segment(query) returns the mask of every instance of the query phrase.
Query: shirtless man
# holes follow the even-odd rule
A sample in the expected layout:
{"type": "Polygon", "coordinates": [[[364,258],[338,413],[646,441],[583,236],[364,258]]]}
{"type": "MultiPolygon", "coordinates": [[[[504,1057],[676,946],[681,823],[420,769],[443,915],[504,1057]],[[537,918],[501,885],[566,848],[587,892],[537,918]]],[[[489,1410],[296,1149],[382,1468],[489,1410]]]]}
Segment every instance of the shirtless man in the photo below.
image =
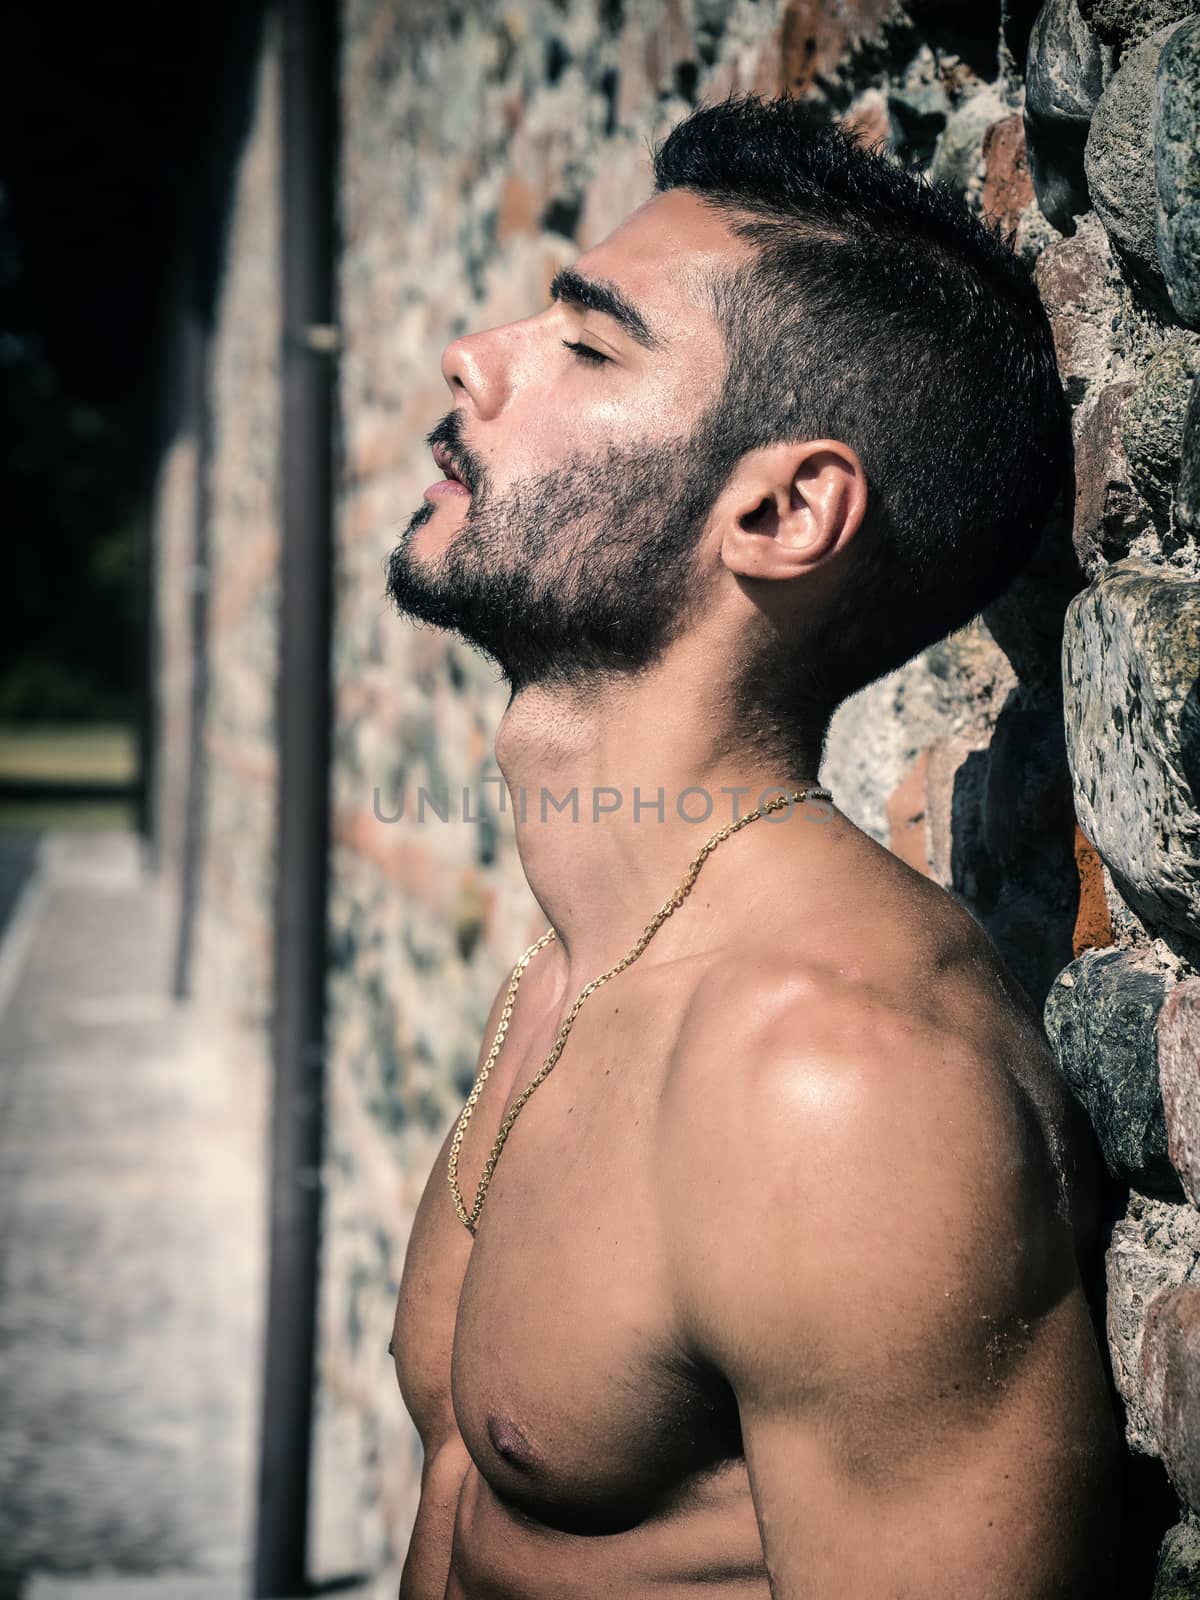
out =
{"type": "MultiPolygon", "coordinates": [[[[421,1504],[402,1578],[401,1600],[711,1600],[1102,1600],[1111,1593],[1120,1514],[1119,1437],[1086,1290],[1097,1227],[1095,1148],[1055,1069],[1036,1011],[980,927],[956,901],[869,838],[833,805],[806,798],[725,838],[637,960],[586,999],[559,1059],[514,1122],[472,1233],[457,1216],[442,1147],[411,1232],[392,1342],[400,1388],[425,1446],[421,1504]]],[[[512,694],[496,740],[527,880],[555,936],[532,959],[461,1148],[458,1179],[468,1209],[503,1116],[545,1061],[576,996],[630,951],[711,832],[771,796],[815,784],[829,718],[839,699],[971,618],[1025,563],[1066,467],[1067,422],[1045,317],[1021,265],[963,209],[836,131],[811,129],[795,103],[734,100],[690,116],[655,155],[655,193],[552,285],[548,304],[523,321],[453,341],[442,360],[454,407],[429,437],[448,480],[430,490],[393,556],[388,587],[403,613],[454,629],[500,664],[512,694]]],[[[481,1066],[501,1020],[507,976],[485,1025],[481,1066]]]]}

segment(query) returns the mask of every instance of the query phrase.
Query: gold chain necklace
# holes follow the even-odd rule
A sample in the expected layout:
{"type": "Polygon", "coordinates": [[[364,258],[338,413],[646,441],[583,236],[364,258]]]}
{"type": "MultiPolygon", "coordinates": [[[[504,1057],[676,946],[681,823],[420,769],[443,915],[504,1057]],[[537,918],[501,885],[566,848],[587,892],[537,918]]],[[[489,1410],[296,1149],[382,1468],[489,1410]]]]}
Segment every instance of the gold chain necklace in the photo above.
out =
{"type": "Polygon", "coordinates": [[[495,1038],[460,1116],[451,1145],[448,1166],[448,1176],[458,1217],[473,1235],[500,1152],[522,1108],[557,1063],[578,1012],[591,993],[637,960],[661,925],[689,895],[705,859],[726,838],[761,817],[795,801],[800,802],[812,796],[832,801],[831,791],[814,785],[772,800],[712,834],[693,860],[683,881],[652,919],[630,951],[608,971],[587,984],[577,997],[544,1064],[515,1101],[503,1120],[483,1170],[472,1211],[468,1214],[457,1180],[457,1166],[465,1131],[483,1087],[498,1056],[507,1031],[521,978],[532,957],[557,935],[552,927],[525,952],[513,971],[495,1038]]]}

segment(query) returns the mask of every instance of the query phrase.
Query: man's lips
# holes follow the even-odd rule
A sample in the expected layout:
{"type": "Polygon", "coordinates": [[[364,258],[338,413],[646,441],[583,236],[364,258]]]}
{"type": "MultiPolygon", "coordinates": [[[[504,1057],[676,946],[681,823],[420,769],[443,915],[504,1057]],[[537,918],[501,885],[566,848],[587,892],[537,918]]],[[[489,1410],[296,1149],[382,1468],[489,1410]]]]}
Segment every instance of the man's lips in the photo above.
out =
{"type": "Polygon", "coordinates": [[[433,447],[433,456],[436,464],[441,468],[448,478],[452,479],[465,486],[465,475],[456,465],[448,447],[442,444],[433,447]]]}
{"type": "Polygon", "coordinates": [[[455,498],[459,497],[470,498],[470,491],[463,484],[452,478],[447,478],[430,485],[424,492],[425,499],[455,498]]]}
{"type": "Polygon", "coordinates": [[[442,498],[469,497],[470,491],[458,473],[448,448],[442,444],[438,444],[433,447],[432,453],[435,463],[444,471],[445,479],[425,489],[425,498],[442,498]]]}

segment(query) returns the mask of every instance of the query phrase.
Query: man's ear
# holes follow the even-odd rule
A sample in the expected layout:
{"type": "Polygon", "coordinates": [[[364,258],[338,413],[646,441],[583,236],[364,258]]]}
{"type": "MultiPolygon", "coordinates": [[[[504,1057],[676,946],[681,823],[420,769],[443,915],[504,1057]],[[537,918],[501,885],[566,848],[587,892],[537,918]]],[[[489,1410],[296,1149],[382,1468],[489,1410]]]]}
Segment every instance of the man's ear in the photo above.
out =
{"type": "Polygon", "coordinates": [[[714,507],[723,564],[735,575],[749,579],[779,580],[795,577],[825,563],[846,548],[864,521],[868,499],[866,475],[856,451],[839,441],[824,439],[762,448],[743,456],[714,507]]]}

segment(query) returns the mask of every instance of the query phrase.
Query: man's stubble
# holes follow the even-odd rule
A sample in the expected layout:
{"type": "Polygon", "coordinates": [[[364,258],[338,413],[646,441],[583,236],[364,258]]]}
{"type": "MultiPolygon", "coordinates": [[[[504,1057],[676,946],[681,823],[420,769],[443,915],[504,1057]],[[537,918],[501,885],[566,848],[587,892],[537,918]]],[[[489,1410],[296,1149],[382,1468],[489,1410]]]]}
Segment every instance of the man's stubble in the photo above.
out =
{"type": "Polygon", "coordinates": [[[728,470],[703,424],[691,436],[638,447],[610,446],[590,457],[578,457],[498,491],[461,439],[458,413],[451,413],[429,434],[429,442],[446,444],[473,491],[463,522],[439,557],[415,559],[414,537],[439,509],[428,502],[414,514],[389,561],[387,591],[400,613],[455,632],[495,661],[514,692],[533,684],[577,688],[641,670],[653,664],[690,621],[705,589],[695,560],[704,523],[728,470]]]}

